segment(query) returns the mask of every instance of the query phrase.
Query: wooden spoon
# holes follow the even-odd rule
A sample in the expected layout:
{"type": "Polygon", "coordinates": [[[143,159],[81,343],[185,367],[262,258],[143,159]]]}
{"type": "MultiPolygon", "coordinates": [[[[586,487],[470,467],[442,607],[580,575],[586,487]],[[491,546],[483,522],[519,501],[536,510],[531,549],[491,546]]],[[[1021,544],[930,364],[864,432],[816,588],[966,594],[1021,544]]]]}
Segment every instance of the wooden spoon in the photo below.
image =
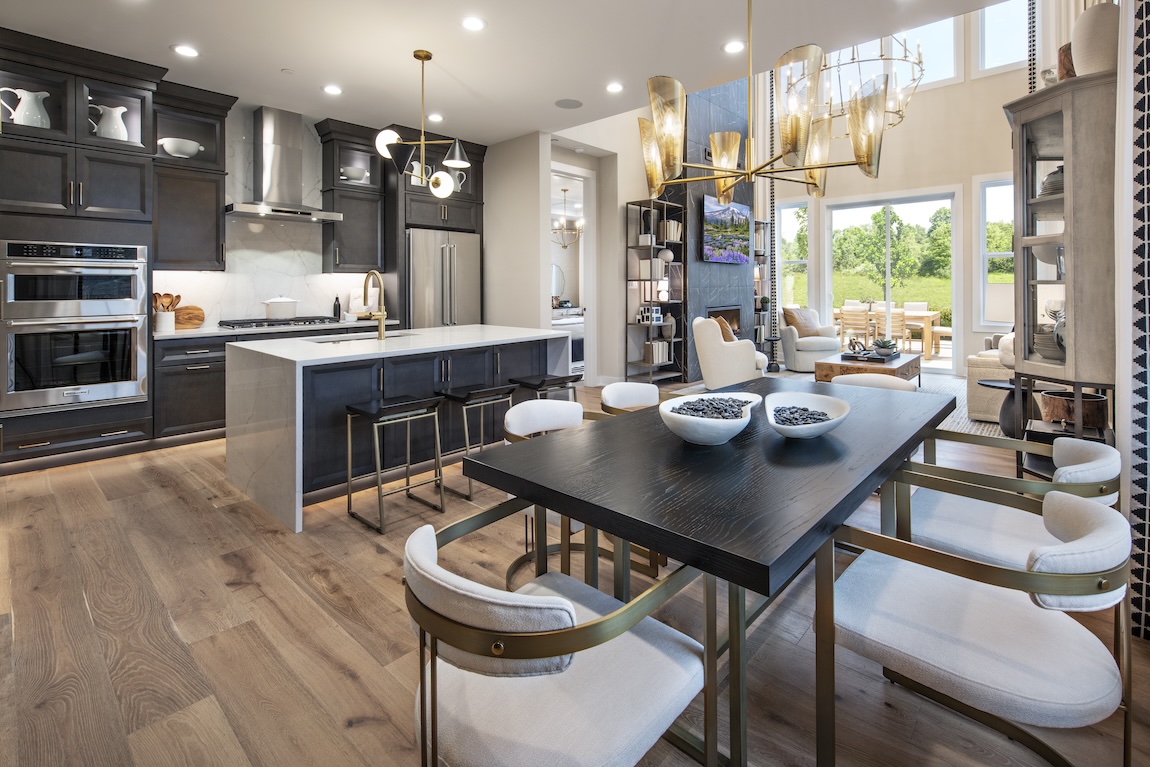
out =
{"type": "Polygon", "coordinates": [[[163,307],[162,311],[171,311],[172,307],[172,301],[174,297],[171,293],[163,293],[161,296],[161,306],[163,307]]]}
{"type": "Polygon", "coordinates": [[[155,313],[161,311],[161,295],[156,291],[153,295],[153,309],[155,313]]]}
{"type": "Polygon", "coordinates": [[[179,304],[182,297],[178,294],[173,297],[171,305],[171,310],[174,311],[179,304]]]}

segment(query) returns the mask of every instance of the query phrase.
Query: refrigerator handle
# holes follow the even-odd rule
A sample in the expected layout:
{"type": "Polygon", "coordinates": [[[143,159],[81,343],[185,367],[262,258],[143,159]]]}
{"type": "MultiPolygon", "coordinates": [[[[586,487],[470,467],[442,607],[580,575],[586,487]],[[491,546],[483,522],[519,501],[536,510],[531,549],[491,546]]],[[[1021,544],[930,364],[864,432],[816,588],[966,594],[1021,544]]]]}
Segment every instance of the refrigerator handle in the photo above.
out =
{"type": "Polygon", "coordinates": [[[457,315],[457,305],[458,301],[457,290],[458,262],[457,251],[457,245],[451,244],[451,279],[452,301],[452,325],[458,324],[457,315]]]}
{"type": "Polygon", "coordinates": [[[442,304],[442,324],[446,326],[451,324],[449,273],[450,265],[448,257],[448,251],[449,245],[440,245],[442,276],[441,284],[442,304]]]}

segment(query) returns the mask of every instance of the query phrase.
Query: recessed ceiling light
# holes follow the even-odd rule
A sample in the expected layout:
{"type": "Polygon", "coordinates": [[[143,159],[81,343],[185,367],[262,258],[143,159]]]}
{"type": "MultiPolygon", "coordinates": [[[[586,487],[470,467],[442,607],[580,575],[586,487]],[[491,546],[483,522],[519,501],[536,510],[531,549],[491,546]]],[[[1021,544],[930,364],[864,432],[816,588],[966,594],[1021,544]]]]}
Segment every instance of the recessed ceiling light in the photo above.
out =
{"type": "Polygon", "coordinates": [[[611,82],[606,86],[606,90],[610,93],[618,93],[622,91],[624,87],[621,83],[617,82],[611,82]]]}
{"type": "Polygon", "coordinates": [[[323,87],[324,92],[330,95],[339,95],[343,92],[341,87],[334,84],[330,84],[323,87]]]}
{"type": "Polygon", "coordinates": [[[745,50],[745,42],[740,40],[733,40],[726,43],[722,48],[723,51],[729,54],[736,54],[745,50]]]}
{"type": "Polygon", "coordinates": [[[176,44],[169,47],[174,51],[174,52],[182,56],[189,57],[196,57],[200,54],[195,48],[190,45],[184,44],[176,44]]]}
{"type": "Polygon", "coordinates": [[[464,28],[470,31],[481,31],[487,26],[487,22],[481,18],[474,16],[470,16],[463,19],[462,24],[464,28]]]}
{"type": "Polygon", "coordinates": [[[428,121],[437,123],[442,121],[444,119],[442,115],[438,113],[432,113],[427,115],[428,121]]]}

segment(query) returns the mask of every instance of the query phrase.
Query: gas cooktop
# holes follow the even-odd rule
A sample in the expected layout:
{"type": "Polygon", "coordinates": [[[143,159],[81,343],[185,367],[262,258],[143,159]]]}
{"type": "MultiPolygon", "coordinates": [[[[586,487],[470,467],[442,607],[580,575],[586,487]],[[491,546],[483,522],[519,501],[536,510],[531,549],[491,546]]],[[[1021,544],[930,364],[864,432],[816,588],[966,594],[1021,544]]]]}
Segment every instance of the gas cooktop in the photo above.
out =
{"type": "Polygon", "coordinates": [[[222,320],[218,322],[218,326],[230,328],[253,328],[299,326],[338,324],[339,320],[331,316],[305,316],[286,319],[263,319],[259,318],[222,320]]]}

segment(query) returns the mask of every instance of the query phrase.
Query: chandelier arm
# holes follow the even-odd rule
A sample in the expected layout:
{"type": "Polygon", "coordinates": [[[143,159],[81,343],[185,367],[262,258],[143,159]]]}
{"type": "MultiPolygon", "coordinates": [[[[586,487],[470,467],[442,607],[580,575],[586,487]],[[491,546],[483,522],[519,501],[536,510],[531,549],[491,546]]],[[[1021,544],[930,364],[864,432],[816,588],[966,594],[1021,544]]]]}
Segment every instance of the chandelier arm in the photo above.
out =
{"type": "Polygon", "coordinates": [[[750,175],[757,175],[764,171],[764,169],[768,169],[783,158],[783,154],[779,153],[772,157],[753,169],[746,172],[750,175]]]}
{"type": "MultiPolygon", "coordinates": [[[[770,168],[756,171],[753,175],[776,178],[787,180],[793,180],[778,174],[794,171],[801,171],[821,169],[841,167],[849,167],[858,165],[857,161],[850,160],[830,163],[815,164],[796,167],[770,168]]],[[[804,179],[801,183],[810,183],[804,179]]]]}
{"type": "Polygon", "coordinates": [[[704,176],[697,176],[691,177],[685,180],[710,180],[740,178],[747,179],[751,174],[747,171],[735,170],[719,172],[716,166],[709,165],[688,163],[684,162],[682,167],[687,168],[708,171],[710,175],[704,176]]]}

